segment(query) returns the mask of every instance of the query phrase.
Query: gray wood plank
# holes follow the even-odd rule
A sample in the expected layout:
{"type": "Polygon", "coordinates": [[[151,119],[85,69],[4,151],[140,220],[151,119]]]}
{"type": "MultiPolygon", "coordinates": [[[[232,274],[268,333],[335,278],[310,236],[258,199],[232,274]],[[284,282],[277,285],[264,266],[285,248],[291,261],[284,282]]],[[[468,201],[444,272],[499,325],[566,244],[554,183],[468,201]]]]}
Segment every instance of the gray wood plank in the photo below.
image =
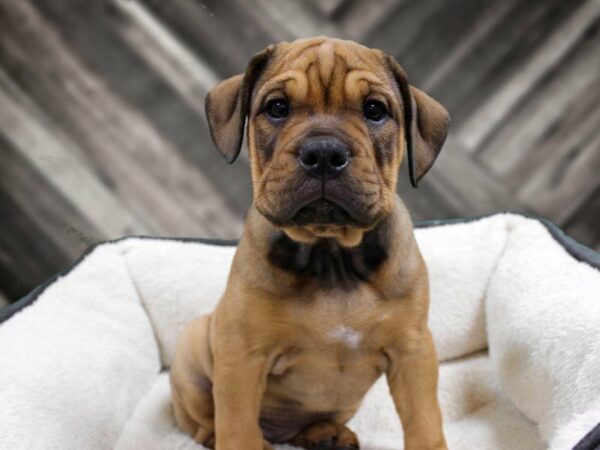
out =
{"type": "Polygon", "coordinates": [[[520,192],[521,198],[527,198],[535,210],[541,214],[554,218],[560,224],[564,223],[578,210],[600,185],[600,131],[597,127],[570,148],[567,154],[550,155],[543,169],[530,178],[520,192]]]}
{"type": "Polygon", "coordinates": [[[54,189],[4,137],[0,134],[0,215],[0,289],[11,301],[17,299],[55,273],[63,269],[90,245],[98,240],[99,233],[92,224],[85,220],[74,207],[63,199],[59,192],[54,189]]]}
{"type": "Polygon", "coordinates": [[[363,38],[367,45],[380,49],[390,54],[397,56],[402,64],[402,57],[413,42],[417,40],[422,31],[422,25],[426,20],[444,7],[444,3],[437,0],[422,0],[418,1],[410,1],[398,2],[396,6],[391,9],[387,15],[383,16],[381,22],[374,23],[371,30],[365,34],[363,38]]]}
{"type": "Polygon", "coordinates": [[[77,148],[66,136],[60,134],[54,124],[37,109],[26,95],[0,70],[0,130],[6,139],[36,171],[36,179],[41,177],[59,193],[61,197],[72,204],[89,223],[93,223],[104,237],[132,234],[146,234],[150,229],[124,205],[109,188],[102,183],[90,168],[82,150],[77,148]]]}
{"type": "Polygon", "coordinates": [[[6,306],[8,306],[9,302],[8,298],[0,291],[0,308],[2,308],[6,306]]]}
{"type": "MultiPolygon", "coordinates": [[[[453,2],[439,2],[440,6],[420,22],[420,28],[412,41],[404,48],[395,54],[407,72],[411,81],[424,88],[432,83],[428,80],[439,68],[453,50],[469,39],[470,34],[476,32],[476,25],[486,20],[486,16],[501,17],[504,9],[510,9],[514,0],[507,0],[503,2],[499,0],[492,1],[478,0],[463,0],[459,9],[453,2]]],[[[401,28],[394,33],[400,35],[405,34],[401,28]]],[[[431,85],[426,87],[431,90],[431,85]]]]}
{"type": "MultiPolygon", "coordinates": [[[[12,199],[20,208],[20,214],[28,218],[38,230],[39,237],[54,243],[56,248],[68,258],[74,258],[89,246],[105,237],[102,233],[56,190],[47,181],[42,178],[37,170],[4,136],[0,135],[0,145],[2,150],[0,158],[0,167],[2,175],[0,179],[0,186],[4,193],[12,199]],[[31,180],[37,181],[32,184],[31,180]]],[[[50,165],[54,164],[56,171],[61,170],[60,165],[62,161],[53,161],[45,160],[46,164],[50,165]]]]}
{"type": "MultiPolygon", "coordinates": [[[[460,19],[456,20],[457,13],[449,16],[455,20],[443,20],[449,22],[437,33],[438,27],[432,27],[436,32],[426,33],[423,39],[419,41],[421,52],[415,52],[411,56],[420,58],[422,53],[426,56],[425,63],[421,61],[417,64],[421,67],[421,73],[417,73],[416,76],[422,89],[435,95],[440,90],[445,89],[445,80],[453,72],[473,71],[464,61],[476,51],[477,47],[487,40],[499,25],[509,14],[513,10],[515,5],[514,1],[493,2],[487,2],[482,9],[479,2],[472,2],[468,19],[460,15],[460,19]],[[470,22],[473,26],[464,26],[470,22]]],[[[412,64],[410,60],[405,64],[412,64]]]]}
{"type": "Polygon", "coordinates": [[[27,294],[29,291],[55,273],[57,268],[62,269],[67,267],[70,261],[56,246],[52,241],[40,239],[39,229],[24,215],[20,214],[20,205],[6,195],[4,191],[0,189],[0,218],[2,222],[0,229],[0,292],[12,302],[27,294]]]}
{"type": "Polygon", "coordinates": [[[100,79],[69,52],[68,47],[25,1],[3,9],[0,19],[4,26],[0,27],[0,62],[6,65],[13,76],[19,73],[18,82],[31,93],[32,98],[46,109],[87,153],[96,168],[116,189],[132,209],[156,229],[166,233],[185,234],[200,233],[235,234],[241,229],[236,215],[223,207],[224,201],[221,196],[199,172],[180,157],[170,143],[163,138],[141,112],[133,109],[116,96],[100,79]]]}
{"type": "MultiPolygon", "coordinates": [[[[554,70],[547,71],[542,82],[522,100],[517,108],[501,122],[491,136],[486,139],[478,156],[490,170],[500,176],[506,176],[522,163],[525,157],[538,146],[540,141],[554,123],[566,115],[581,102],[582,97],[594,94],[600,84],[600,74],[597,69],[600,65],[600,34],[591,33],[583,36],[576,46],[576,50],[569,53],[556,65],[554,70]]],[[[596,25],[600,25],[600,17],[596,25]]]]}
{"type": "MultiPolygon", "coordinates": [[[[573,149],[579,147],[583,142],[600,129],[600,110],[598,106],[600,102],[600,83],[581,91],[580,95],[574,98],[561,112],[555,120],[545,119],[546,124],[543,135],[528,149],[521,154],[518,162],[502,178],[503,182],[518,190],[526,187],[528,181],[539,172],[546,170],[547,165],[552,163],[553,159],[565,158],[571,153],[573,149]]],[[[522,193],[521,198],[528,200],[527,193],[522,193]]],[[[553,99],[546,97],[547,102],[553,103],[553,99]]],[[[521,119],[526,120],[526,115],[521,119]]]]}
{"type": "Polygon", "coordinates": [[[402,200],[407,207],[413,220],[420,220],[434,218],[446,218],[456,216],[456,210],[451,205],[447,204],[441,196],[437,194],[436,186],[435,174],[429,174],[419,185],[417,189],[413,188],[409,181],[406,165],[404,163],[400,170],[398,186],[397,190],[402,200]]]}
{"type": "Polygon", "coordinates": [[[343,32],[338,29],[337,25],[329,20],[313,8],[308,8],[305,3],[289,1],[277,2],[276,7],[273,7],[273,0],[248,0],[248,2],[259,15],[260,22],[272,24],[282,29],[287,36],[281,40],[293,40],[297,38],[308,38],[314,36],[324,35],[334,37],[344,37],[343,32]]]}
{"type": "Polygon", "coordinates": [[[168,2],[157,0],[144,0],[151,10],[188,45],[200,54],[204,55],[207,61],[216,68],[219,74],[224,77],[240,73],[244,70],[250,56],[264,48],[273,42],[294,37],[285,35],[283,29],[275,22],[257,22],[251,19],[252,15],[248,10],[253,6],[249,3],[244,7],[233,0],[211,0],[200,3],[192,0],[175,0],[168,2]]]}
{"type": "Polygon", "coordinates": [[[134,232],[179,236],[235,237],[241,231],[241,218],[252,197],[247,160],[228,167],[210,143],[204,115],[204,94],[221,78],[243,71],[251,55],[272,42],[322,34],[360,40],[397,56],[414,84],[432,94],[448,108],[454,118],[446,148],[417,191],[408,186],[405,166],[401,169],[399,190],[415,219],[483,214],[505,209],[536,213],[550,218],[588,245],[600,247],[600,165],[599,156],[600,104],[599,0],[458,1],[418,0],[343,0],[292,2],[265,0],[100,0],[93,2],[62,0],[22,0],[18,2],[0,2],[0,298],[15,299],[65,265],[90,241],[134,232]]]}
{"type": "Polygon", "coordinates": [[[423,85],[431,90],[431,94],[442,102],[452,114],[455,130],[474,116],[490,96],[503,87],[511,78],[515,76],[531,57],[547,40],[549,35],[561,26],[580,5],[581,0],[574,0],[567,2],[560,0],[533,0],[525,2],[504,2],[499,4],[496,16],[483,16],[481,20],[469,27],[472,31],[449,56],[449,60],[433,70],[423,85]],[[468,53],[463,53],[466,44],[468,53]],[[507,6],[511,7],[506,11],[507,6]]]}
{"type": "Polygon", "coordinates": [[[312,5],[325,16],[330,17],[336,14],[336,13],[343,5],[350,0],[309,0],[312,5]]]}
{"type": "Polygon", "coordinates": [[[528,92],[541,80],[545,73],[559,63],[600,16],[600,0],[589,0],[576,11],[563,26],[553,33],[541,49],[534,54],[512,77],[503,87],[495,92],[488,98],[483,106],[462,126],[458,137],[470,151],[476,151],[489,134],[493,132],[496,125],[507,117],[528,92]]]}
{"type": "Polygon", "coordinates": [[[340,10],[336,13],[335,23],[347,38],[361,42],[365,40],[365,36],[379,25],[394,9],[399,7],[399,4],[406,2],[408,0],[379,0],[373,1],[351,0],[346,2],[340,10]]]}
{"type": "Polygon", "coordinates": [[[183,101],[201,117],[205,119],[204,101],[207,93],[220,80],[218,76],[206,62],[201,60],[200,55],[195,54],[154,16],[146,7],[136,0],[117,0],[113,3],[115,8],[122,17],[116,30],[136,53],[153,69],[176,90],[183,101]]]}
{"type": "Polygon", "coordinates": [[[589,199],[579,209],[564,225],[565,232],[570,236],[579,241],[599,251],[600,251],[600,187],[589,196],[589,199]]]}
{"type": "MultiPolygon", "coordinates": [[[[77,58],[90,69],[90,73],[100,82],[105,83],[113,96],[118,96],[120,101],[127,104],[131,110],[143,118],[173,151],[180,154],[185,162],[191,164],[222,198],[230,209],[239,214],[246,210],[251,201],[251,194],[239,184],[229,182],[219,175],[224,166],[222,158],[213,147],[203,112],[205,94],[215,80],[213,75],[191,98],[186,91],[182,91],[184,80],[174,80],[172,75],[166,79],[163,73],[156,73],[147,63],[149,57],[156,56],[156,52],[146,47],[139,53],[139,46],[130,47],[124,36],[134,25],[129,14],[118,6],[103,0],[96,3],[95,9],[81,5],[74,8],[68,0],[48,2],[34,0],[36,4],[52,22],[62,35],[77,58]]],[[[248,168],[243,163],[233,166],[229,171],[238,179],[249,183],[248,168]]],[[[194,74],[188,74],[188,82],[194,74]]]]}
{"type": "Polygon", "coordinates": [[[433,167],[424,179],[424,183],[430,183],[438,196],[442,198],[445,204],[450,206],[456,215],[480,215],[505,210],[512,210],[520,212],[528,212],[530,209],[527,203],[523,202],[508,191],[502,182],[492,176],[466,153],[460,142],[450,135],[441,153],[433,167]]]}

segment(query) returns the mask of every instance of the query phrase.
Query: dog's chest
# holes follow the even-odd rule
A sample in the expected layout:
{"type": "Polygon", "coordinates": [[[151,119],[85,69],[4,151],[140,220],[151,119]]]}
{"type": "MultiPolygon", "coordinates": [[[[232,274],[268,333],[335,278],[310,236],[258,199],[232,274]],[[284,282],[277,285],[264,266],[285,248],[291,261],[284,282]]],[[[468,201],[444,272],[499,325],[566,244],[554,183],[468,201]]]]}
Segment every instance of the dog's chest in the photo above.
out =
{"type": "Polygon", "coordinates": [[[341,290],[312,294],[313,298],[307,304],[298,306],[299,313],[303,316],[298,321],[302,333],[296,335],[298,340],[297,345],[305,350],[346,355],[353,358],[358,358],[364,352],[369,352],[377,339],[376,333],[377,323],[381,321],[385,315],[384,306],[382,302],[367,284],[364,283],[350,291],[341,290]]]}
{"type": "Polygon", "coordinates": [[[317,298],[298,300],[289,311],[294,320],[294,330],[286,348],[274,362],[270,372],[270,391],[301,402],[309,409],[341,410],[358,401],[385,369],[387,361],[381,350],[382,346],[381,323],[387,320],[385,307],[369,287],[365,285],[348,292],[340,291],[320,294],[317,298]]]}

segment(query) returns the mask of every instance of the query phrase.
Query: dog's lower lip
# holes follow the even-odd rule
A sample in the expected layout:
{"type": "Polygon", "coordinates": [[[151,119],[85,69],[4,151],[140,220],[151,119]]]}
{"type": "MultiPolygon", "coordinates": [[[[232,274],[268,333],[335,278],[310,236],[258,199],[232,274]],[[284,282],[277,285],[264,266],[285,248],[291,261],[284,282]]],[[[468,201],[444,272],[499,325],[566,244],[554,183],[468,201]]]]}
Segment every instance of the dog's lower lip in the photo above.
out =
{"type": "Polygon", "coordinates": [[[297,213],[294,215],[293,222],[298,225],[320,224],[325,225],[346,225],[355,224],[356,222],[348,212],[343,207],[336,203],[325,198],[321,198],[316,201],[310,202],[299,209],[297,213]]]}

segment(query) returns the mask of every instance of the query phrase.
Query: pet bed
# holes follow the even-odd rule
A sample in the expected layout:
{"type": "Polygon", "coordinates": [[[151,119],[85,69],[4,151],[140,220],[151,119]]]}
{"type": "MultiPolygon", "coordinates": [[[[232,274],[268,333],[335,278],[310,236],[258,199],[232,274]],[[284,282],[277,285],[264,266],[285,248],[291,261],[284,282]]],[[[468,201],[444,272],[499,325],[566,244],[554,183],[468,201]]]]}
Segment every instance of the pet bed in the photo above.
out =
{"type": "MultiPolygon", "coordinates": [[[[449,447],[453,450],[478,450],[596,449],[600,440],[600,255],[565,236],[558,228],[547,222],[510,213],[480,218],[421,223],[415,233],[430,272],[431,294],[430,324],[441,360],[439,394],[449,447]]],[[[98,245],[86,253],[72,268],[48,281],[17,303],[0,312],[0,448],[15,450],[56,449],[181,450],[202,448],[176,428],[170,404],[168,372],[178,334],[189,320],[212,310],[223,291],[235,246],[233,242],[131,237],[98,245]]],[[[365,450],[401,450],[403,433],[383,376],[367,395],[357,415],[350,422],[365,450]]]]}

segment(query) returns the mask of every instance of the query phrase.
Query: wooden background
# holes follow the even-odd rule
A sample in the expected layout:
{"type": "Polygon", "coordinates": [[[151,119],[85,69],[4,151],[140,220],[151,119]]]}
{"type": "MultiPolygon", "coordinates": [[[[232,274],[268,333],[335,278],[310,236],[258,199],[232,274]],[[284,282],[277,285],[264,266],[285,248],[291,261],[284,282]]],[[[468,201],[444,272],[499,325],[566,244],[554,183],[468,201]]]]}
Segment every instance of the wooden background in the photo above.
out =
{"type": "Polygon", "coordinates": [[[0,0],[0,303],[16,299],[54,273],[68,266],[87,246],[100,240],[131,234],[181,236],[238,237],[243,213],[252,200],[246,159],[228,167],[210,144],[203,109],[204,95],[217,80],[242,71],[250,56],[270,43],[321,34],[350,38],[396,55],[414,84],[430,93],[448,107],[454,121],[444,153],[417,191],[409,189],[404,169],[400,190],[417,219],[481,214],[508,209],[546,216],[563,227],[572,236],[593,247],[600,248],[600,0],[203,0],[0,0]]]}

